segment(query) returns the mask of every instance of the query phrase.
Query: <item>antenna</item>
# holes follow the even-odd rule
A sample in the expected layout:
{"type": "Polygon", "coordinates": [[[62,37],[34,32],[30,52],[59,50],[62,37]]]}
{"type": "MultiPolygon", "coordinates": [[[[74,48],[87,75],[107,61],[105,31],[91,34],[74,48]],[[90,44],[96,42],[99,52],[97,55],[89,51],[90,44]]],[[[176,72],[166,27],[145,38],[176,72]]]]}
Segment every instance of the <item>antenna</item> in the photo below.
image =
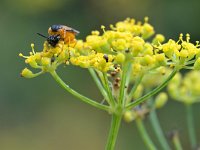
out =
{"type": "Polygon", "coordinates": [[[49,38],[48,37],[42,34],[38,33],[36,33],[40,36],[45,38],[49,38]]]}

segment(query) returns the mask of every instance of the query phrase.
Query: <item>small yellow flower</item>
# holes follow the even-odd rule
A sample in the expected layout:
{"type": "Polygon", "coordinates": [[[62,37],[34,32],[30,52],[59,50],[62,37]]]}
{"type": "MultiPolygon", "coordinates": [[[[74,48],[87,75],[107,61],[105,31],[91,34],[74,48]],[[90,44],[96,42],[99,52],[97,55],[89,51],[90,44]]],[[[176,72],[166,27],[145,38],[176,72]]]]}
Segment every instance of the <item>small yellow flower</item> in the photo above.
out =
{"type": "Polygon", "coordinates": [[[132,66],[132,72],[134,76],[139,75],[142,73],[143,69],[140,63],[133,63],[132,66]]]}
{"type": "Polygon", "coordinates": [[[142,38],[146,39],[152,36],[155,32],[153,26],[152,27],[149,23],[145,23],[142,28],[142,38]]]}
{"type": "Polygon", "coordinates": [[[128,44],[125,39],[119,39],[115,40],[112,42],[112,46],[114,50],[119,51],[123,51],[128,49],[128,44]]]}
{"type": "Polygon", "coordinates": [[[22,78],[23,77],[30,78],[34,77],[34,74],[32,73],[33,72],[26,68],[24,69],[23,70],[21,73],[22,78]]]}
{"type": "Polygon", "coordinates": [[[174,53],[178,52],[181,47],[181,45],[177,44],[175,41],[170,39],[168,42],[162,45],[162,49],[166,56],[170,58],[172,58],[174,53]]]}
{"type": "Polygon", "coordinates": [[[156,34],[156,35],[153,40],[152,43],[156,45],[158,45],[163,42],[164,42],[165,38],[162,34],[156,34]]]}
{"type": "Polygon", "coordinates": [[[179,52],[179,56],[183,58],[187,58],[188,56],[188,51],[183,49],[179,52]]]}
{"type": "Polygon", "coordinates": [[[160,65],[165,66],[167,64],[167,60],[164,54],[155,54],[156,63],[160,65]]]}
{"type": "Polygon", "coordinates": [[[23,77],[28,78],[32,78],[37,76],[41,74],[42,72],[37,73],[35,74],[31,71],[28,69],[26,68],[22,70],[21,75],[23,77]]]}
{"type": "Polygon", "coordinates": [[[145,41],[140,37],[137,36],[133,38],[129,49],[131,52],[133,56],[138,56],[140,52],[141,53],[144,49],[144,47],[145,41]]]}
{"type": "Polygon", "coordinates": [[[124,62],[126,58],[124,54],[122,53],[118,53],[115,58],[115,61],[119,64],[123,63],[124,62]]]}
{"type": "Polygon", "coordinates": [[[146,55],[142,58],[141,59],[140,63],[141,61],[141,65],[146,66],[154,64],[155,60],[155,58],[149,55],[146,55]]]}
{"type": "Polygon", "coordinates": [[[92,35],[94,35],[99,36],[100,32],[96,30],[94,31],[92,31],[92,35]]]}
{"type": "Polygon", "coordinates": [[[143,55],[153,55],[153,47],[150,43],[146,43],[145,42],[144,47],[143,55]]]}
{"type": "Polygon", "coordinates": [[[135,119],[135,115],[134,115],[133,111],[126,111],[124,114],[124,120],[129,123],[130,122],[134,120],[135,119]]]}
{"type": "Polygon", "coordinates": [[[46,66],[50,65],[51,63],[51,59],[47,57],[42,57],[41,60],[41,65],[46,66]]]}

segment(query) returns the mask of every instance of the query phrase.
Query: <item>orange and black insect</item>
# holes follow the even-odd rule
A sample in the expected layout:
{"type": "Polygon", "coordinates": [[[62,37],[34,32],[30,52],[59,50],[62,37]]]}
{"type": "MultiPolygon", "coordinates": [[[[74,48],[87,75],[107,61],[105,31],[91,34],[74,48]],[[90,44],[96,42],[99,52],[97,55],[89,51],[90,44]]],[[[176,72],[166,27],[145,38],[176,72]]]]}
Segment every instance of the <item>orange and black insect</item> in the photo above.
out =
{"type": "Polygon", "coordinates": [[[53,26],[49,27],[48,31],[49,35],[48,37],[43,35],[39,33],[37,34],[43,37],[47,38],[47,42],[52,46],[55,47],[57,43],[61,40],[65,42],[65,44],[75,43],[74,42],[76,41],[75,36],[80,32],[70,27],[63,25],[51,25],[53,26]]]}

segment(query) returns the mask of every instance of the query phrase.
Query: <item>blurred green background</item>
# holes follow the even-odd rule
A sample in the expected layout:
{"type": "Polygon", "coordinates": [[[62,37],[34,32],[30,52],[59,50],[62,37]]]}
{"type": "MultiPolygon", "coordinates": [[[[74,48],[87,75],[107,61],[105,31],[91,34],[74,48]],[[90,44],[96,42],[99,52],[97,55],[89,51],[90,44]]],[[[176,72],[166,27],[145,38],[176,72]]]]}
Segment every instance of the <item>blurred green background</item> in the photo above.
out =
{"type": "MultiPolygon", "coordinates": [[[[44,39],[36,35],[37,31],[46,35],[48,27],[53,24],[62,24],[70,26],[80,31],[78,38],[82,39],[94,29],[100,29],[100,24],[108,25],[117,21],[123,20],[127,17],[133,17],[141,21],[145,16],[149,16],[150,22],[155,28],[156,32],[162,33],[168,38],[178,39],[179,33],[190,33],[192,41],[200,40],[200,32],[199,28],[200,24],[200,1],[198,0],[105,0],[98,1],[92,0],[0,0],[0,43],[1,55],[0,64],[2,65],[0,77],[0,150],[77,150],[81,149],[90,150],[103,150],[106,141],[110,123],[110,116],[105,112],[98,110],[79,101],[59,87],[49,74],[46,74],[33,79],[25,79],[20,77],[20,71],[25,67],[24,60],[17,56],[21,52],[27,55],[30,50],[30,44],[35,42],[35,49],[39,51],[42,47],[44,39]]],[[[101,100],[102,98],[87,71],[76,67],[68,67],[60,67],[58,72],[69,85],[81,93],[95,99],[101,100]]],[[[181,104],[174,102],[169,102],[166,107],[159,111],[159,115],[162,125],[166,132],[174,129],[178,129],[185,149],[188,149],[188,136],[185,123],[185,110],[181,104]]],[[[117,143],[117,150],[141,150],[145,149],[143,142],[140,137],[134,123],[129,124],[123,123],[119,135],[117,143]]],[[[198,104],[195,108],[196,122],[197,127],[200,123],[197,114],[200,112],[198,104]]],[[[145,123],[151,134],[151,128],[147,119],[145,123]]],[[[200,127],[196,132],[200,133],[200,127]]],[[[158,142],[153,137],[153,141],[158,142]]]]}

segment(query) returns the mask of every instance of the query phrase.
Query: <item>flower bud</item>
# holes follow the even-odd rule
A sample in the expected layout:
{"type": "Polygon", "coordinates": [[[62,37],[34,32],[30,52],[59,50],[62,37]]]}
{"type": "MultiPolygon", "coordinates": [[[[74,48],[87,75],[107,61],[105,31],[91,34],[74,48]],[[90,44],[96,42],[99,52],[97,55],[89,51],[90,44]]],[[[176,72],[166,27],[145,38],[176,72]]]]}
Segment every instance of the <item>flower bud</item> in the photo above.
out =
{"type": "Polygon", "coordinates": [[[160,66],[161,65],[165,66],[167,63],[166,59],[164,54],[155,54],[156,64],[157,62],[160,66]]]}
{"type": "Polygon", "coordinates": [[[115,61],[120,64],[124,62],[126,58],[124,54],[122,53],[118,53],[115,58],[115,61]]]}
{"type": "Polygon", "coordinates": [[[100,32],[96,30],[91,32],[93,34],[91,35],[95,35],[99,36],[100,32]]]}
{"type": "Polygon", "coordinates": [[[145,23],[143,26],[142,31],[142,36],[145,40],[146,39],[152,36],[154,33],[155,32],[153,26],[152,27],[149,23],[145,23]]]}
{"type": "Polygon", "coordinates": [[[32,73],[33,72],[28,69],[26,68],[22,70],[21,75],[23,77],[28,78],[32,78],[36,76],[32,73]]]}
{"type": "Polygon", "coordinates": [[[179,54],[181,56],[179,57],[186,58],[188,57],[188,51],[183,49],[184,50],[181,50],[179,54]]]}
{"type": "Polygon", "coordinates": [[[168,98],[167,94],[163,92],[160,93],[160,94],[156,96],[155,101],[155,105],[154,103],[155,107],[156,108],[162,108],[166,103],[168,99],[168,98]]]}
{"type": "Polygon", "coordinates": [[[116,39],[118,40],[114,40],[112,43],[112,46],[114,50],[118,51],[122,51],[127,49],[128,47],[128,45],[125,39],[116,39]]]}
{"type": "Polygon", "coordinates": [[[155,61],[155,60],[152,56],[148,55],[145,55],[141,60],[141,65],[143,65],[144,66],[153,64],[155,61]]]}
{"type": "Polygon", "coordinates": [[[42,65],[45,66],[50,65],[51,61],[51,59],[47,57],[42,57],[41,62],[42,65]]]}
{"type": "Polygon", "coordinates": [[[175,42],[175,41],[170,39],[168,42],[162,45],[163,51],[167,57],[168,56],[170,58],[172,58],[174,53],[179,52],[179,49],[182,47],[175,42]]]}
{"type": "Polygon", "coordinates": [[[134,115],[132,111],[126,111],[124,114],[124,120],[129,123],[130,122],[134,120],[135,119],[134,115]]]}
{"type": "Polygon", "coordinates": [[[164,42],[165,38],[162,34],[157,34],[153,40],[152,43],[156,45],[158,45],[160,43],[164,42]]]}
{"type": "Polygon", "coordinates": [[[153,46],[149,43],[145,43],[144,46],[144,53],[142,54],[147,55],[153,55],[153,46]]]}

